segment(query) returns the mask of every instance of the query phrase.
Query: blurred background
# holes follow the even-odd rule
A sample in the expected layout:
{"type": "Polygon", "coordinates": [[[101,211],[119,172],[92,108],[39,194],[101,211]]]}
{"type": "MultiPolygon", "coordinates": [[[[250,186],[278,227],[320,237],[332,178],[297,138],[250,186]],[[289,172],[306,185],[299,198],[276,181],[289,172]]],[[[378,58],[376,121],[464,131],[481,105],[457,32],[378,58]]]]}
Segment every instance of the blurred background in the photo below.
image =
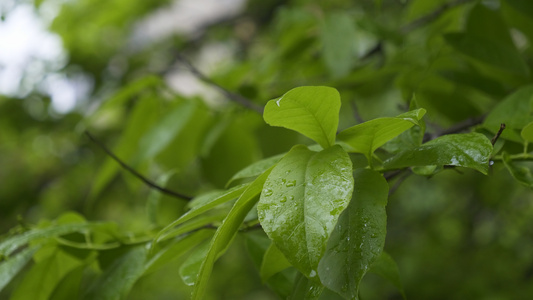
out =
{"type": "MultiPolygon", "coordinates": [[[[310,142],[287,130],[268,127],[256,111],[237,104],[217,87],[247,98],[259,106],[299,85],[327,85],[339,89],[343,102],[339,129],[378,117],[395,115],[406,111],[414,94],[419,105],[427,109],[428,132],[437,133],[465,120],[482,117],[510,93],[531,82],[533,27],[533,6],[527,1],[332,0],[328,1],[287,0],[1,0],[0,5],[0,233],[6,233],[15,225],[56,218],[66,211],[78,211],[91,220],[115,221],[124,230],[134,233],[160,228],[183,213],[187,202],[156,195],[140,181],[122,169],[82,133],[89,130],[136,170],[161,184],[191,196],[214,189],[222,189],[235,172],[257,160],[287,151],[293,144],[310,142]],[[445,34],[459,32],[483,38],[471,53],[446,39],[445,34]],[[485,58],[484,48],[500,50],[498,56],[485,58]],[[509,53],[520,57],[508,64],[509,53]]],[[[430,177],[406,176],[389,199],[386,251],[397,260],[408,299],[528,299],[533,293],[533,195],[530,188],[519,185],[499,164],[494,164],[488,177],[469,170],[447,170],[430,177]]],[[[252,232],[240,235],[233,247],[216,266],[208,297],[215,299],[278,299],[275,293],[262,285],[253,264],[253,252],[264,242],[264,235],[252,232]]],[[[173,299],[190,294],[177,273],[181,260],[137,282],[129,299],[173,299]]],[[[401,299],[399,293],[389,284],[371,273],[364,279],[362,299],[401,299]]],[[[521,149],[522,145],[509,143],[509,149],[521,149]]]]}

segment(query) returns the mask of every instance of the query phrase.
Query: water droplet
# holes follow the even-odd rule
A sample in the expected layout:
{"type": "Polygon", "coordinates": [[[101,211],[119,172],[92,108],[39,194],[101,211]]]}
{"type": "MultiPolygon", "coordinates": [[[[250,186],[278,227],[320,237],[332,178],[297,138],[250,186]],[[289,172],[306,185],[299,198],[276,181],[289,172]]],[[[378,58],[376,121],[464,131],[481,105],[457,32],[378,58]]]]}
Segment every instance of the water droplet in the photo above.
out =
{"type": "Polygon", "coordinates": [[[264,195],[267,196],[271,196],[273,193],[274,192],[270,189],[265,189],[264,191],[264,195]]]}
{"type": "Polygon", "coordinates": [[[281,179],[282,184],[285,185],[286,183],[286,179],[281,179]]]}
{"type": "Polygon", "coordinates": [[[291,196],[290,195],[289,200],[293,201],[291,200],[294,200],[294,196],[291,196]]]}
{"type": "Polygon", "coordinates": [[[291,170],[287,170],[286,173],[287,174],[291,173],[291,170]]]}
{"type": "Polygon", "coordinates": [[[283,196],[285,197],[281,197],[283,198],[279,201],[282,203],[285,203],[287,201],[287,197],[283,196]]]}
{"type": "Polygon", "coordinates": [[[312,278],[316,276],[316,271],[314,270],[312,270],[309,275],[310,278],[312,278]]]}
{"type": "Polygon", "coordinates": [[[296,185],[296,181],[294,180],[292,181],[287,182],[286,186],[288,187],[292,187],[296,185]]]}

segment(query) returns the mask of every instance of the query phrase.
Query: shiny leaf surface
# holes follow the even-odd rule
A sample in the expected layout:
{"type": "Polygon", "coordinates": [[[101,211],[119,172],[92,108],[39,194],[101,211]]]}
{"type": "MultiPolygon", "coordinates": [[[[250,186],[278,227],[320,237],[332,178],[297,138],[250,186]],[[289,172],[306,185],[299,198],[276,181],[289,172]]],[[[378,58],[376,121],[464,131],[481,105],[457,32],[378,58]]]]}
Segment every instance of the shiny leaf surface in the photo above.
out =
{"type": "Polygon", "coordinates": [[[328,148],[334,144],[336,131],[338,126],[339,114],[341,103],[339,94],[336,89],[328,87],[318,86],[307,86],[292,89],[279,98],[271,100],[266,105],[263,116],[266,123],[272,126],[284,127],[298,132],[312,139],[318,143],[324,148],[328,148]]]}
{"type": "Polygon", "coordinates": [[[386,231],[386,207],[388,195],[388,184],[381,174],[371,170],[363,169],[357,169],[354,173],[354,191],[352,199],[349,205],[341,215],[327,243],[327,249],[319,265],[318,272],[322,283],[328,288],[349,299],[357,299],[360,282],[372,263],[381,255],[385,241],[386,231]]]}
{"type": "Polygon", "coordinates": [[[489,159],[492,153],[492,144],[484,135],[477,133],[469,133],[467,134],[454,134],[442,136],[424,144],[417,148],[401,152],[384,162],[383,165],[386,169],[391,169],[415,166],[423,166],[436,165],[440,166],[447,165],[467,167],[477,170],[484,174],[488,174],[488,169],[489,159]]]}
{"type": "Polygon", "coordinates": [[[289,262],[310,278],[315,278],[319,261],[325,250],[325,244],[340,214],[346,207],[351,197],[353,187],[352,164],[346,152],[338,145],[316,153],[301,145],[297,145],[275,166],[265,183],[257,209],[259,218],[264,230],[282,252],[289,262]]]}
{"type": "Polygon", "coordinates": [[[354,126],[344,130],[338,135],[338,140],[348,145],[350,152],[353,152],[365,154],[369,160],[375,150],[390,140],[394,138],[410,128],[414,125],[418,125],[425,113],[425,109],[417,109],[394,117],[380,118],[368,121],[354,126]]]}

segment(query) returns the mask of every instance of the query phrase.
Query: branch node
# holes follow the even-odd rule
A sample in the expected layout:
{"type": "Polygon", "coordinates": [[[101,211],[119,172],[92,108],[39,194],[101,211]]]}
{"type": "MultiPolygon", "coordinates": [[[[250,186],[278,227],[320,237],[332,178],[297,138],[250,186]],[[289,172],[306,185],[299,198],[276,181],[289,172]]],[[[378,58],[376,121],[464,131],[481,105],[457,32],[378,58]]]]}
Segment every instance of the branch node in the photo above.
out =
{"type": "Polygon", "coordinates": [[[494,137],[492,138],[491,143],[494,146],[497,141],[505,128],[506,128],[506,125],[503,123],[502,122],[498,131],[494,137]]]}

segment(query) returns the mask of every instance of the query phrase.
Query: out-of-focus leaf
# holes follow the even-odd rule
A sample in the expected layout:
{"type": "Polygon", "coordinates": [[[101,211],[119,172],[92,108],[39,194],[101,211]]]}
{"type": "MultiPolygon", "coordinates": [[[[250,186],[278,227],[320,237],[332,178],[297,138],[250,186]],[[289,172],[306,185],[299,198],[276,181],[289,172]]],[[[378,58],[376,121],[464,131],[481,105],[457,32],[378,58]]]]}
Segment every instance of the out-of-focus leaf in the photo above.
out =
{"type": "Polygon", "coordinates": [[[533,17],[533,4],[531,1],[515,0],[504,0],[504,2],[508,4],[512,7],[517,11],[522,13],[531,18],[533,17]]]}
{"type": "Polygon", "coordinates": [[[530,169],[526,167],[517,166],[515,162],[514,163],[507,152],[502,152],[502,159],[504,164],[512,176],[521,184],[527,187],[533,188],[533,176],[530,169]]]}
{"type": "Polygon", "coordinates": [[[494,133],[498,131],[501,123],[506,124],[506,128],[502,133],[501,137],[515,142],[522,143],[522,139],[519,133],[525,126],[533,120],[533,85],[528,85],[518,90],[507,97],[492,109],[490,113],[487,116],[483,124],[485,128],[494,133]]]}
{"type": "Polygon", "coordinates": [[[234,181],[240,179],[254,177],[258,176],[271,167],[277,163],[285,154],[279,154],[281,155],[276,155],[259,161],[252,164],[236,173],[228,182],[227,185],[228,186],[234,181]]]}
{"type": "Polygon", "coordinates": [[[392,257],[386,252],[382,252],[380,256],[374,262],[371,266],[369,271],[377,274],[383,278],[387,280],[395,286],[402,295],[405,300],[406,298],[402,282],[401,281],[399,272],[398,267],[396,263],[392,257]]]}
{"type": "Polygon", "coordinates": [[[217,230],[212,240],[205,258],[202,264],[194,285],[194,289],[192,295],[192,299],[202,299],[206,289],[207,283],[212,271],[213,266],[217,258],[225,252],[248,213],[254,206],[257,202],[258,195],[260,194],[264,184],[272,169],[269,169],[253,181],[246,189],[235,203],[232,209],[217,230]]]}
{"type": "Polygon", "coordinates": [[[29,247],[16,254],[11,257],[0,263],[0,291],[8,284],[15,275],[17,275],[20,270],[26,265],[33,255],[40,247],[38,245],[33,247],[29,247]]]}
{"type": "Polygon", "coordinates": [[[113,262],[89,288],[83,299],[115,299],[117,300],[125,298],[134,284],[144,272],[145,268],[144,268],[147,255],[147,248],[144,244],[133,248],[113,261],[113,262]]]}
{"type": "Polygon", "coordinates": [[[338,12],[326,15],[321,29],[321,36],[323,47],[323,57],[330,72],[334,77],[339,77],[347,75],[350,71],[353,65],[356,55],[354,46],[356,37],[355,26],[352,16],[346,12],[338,12]]]}
{"type": "Polygon", "coordinates": [[[338,124],[340,107],[341,105],[340,96],[336,89],[328,87],[318,86],[307,86],[292,89],[278,99],[270,100],[265,107],[264,116],[265,122],[272,126],[284,127],[298,132],[312,139],[321,145],[325,149],[333,145],[335,141],[335,136],[338,124]]]}
{"type": "MultiPolygon", "coordinates": [[[[127,162],[131,159],[137,150],[141,138],[144,134],[158,119],[159,115],[158,110],[159,104],[152,94],[150,94],[138,100],[125,125],[125,129],[113,151],[118,157],[127,162]]],[[[114,177],[120,168],[116,161],[109,157],[95,176],[89,198],[93,199],[100,194],[100,193],[114,177]]]]}
{"type": "MultiPolygon", "coordinates": [[[[160,199],[162,195],[160,191],[153,189],[150,193],[147,198],[146,205],[146,212],[149,219],[152,225],[157,225],[157,213],[160,199]]],[[[171,176],[175,174],[175,171],[171,171],[161,175],[157,178],[156,183],[160,186],[165,186],[171,176]]]]}
{"type": "Polygon", "coordinates": [[[52,293],[49,299],[60,300],[64,300],[79,299],[80,289],[80,285],[82,281],[83,276],[86,271],[86,265],[81,265],[68,272],[58,284],[52,293]]]}
{"type": "Polygon", "coordinates": [[[338,144],[320,152],[315,152],[302,145],[298,145],[293,148],[274,168],[265,184],[259,203],[257,207],[259,219],[264,230],[282,252],[289,262],[310,278],[316,277],[318,264],[325,250],[326,242],[339,216],[349,203],[353,187],[352,164],[346,152],[338,144]]]}
{"type": "Polygon", "coordinates": [[[188,122],[195,111],[197,105],[192,101],[183,101],[167,114],[144,135],[140,141],[136,156],[134,159],[137,162],[147,159],[152,158],[165,148],[188,122]]]}
{"type": "Polygon", "coordinates": [[[291,266],[290,262],[286,259],[282,252],[278,249],[274,243],[271,243],[269,247],[266,251],[263,258],[260,270],[260,275],[263,282],[266,282],[270,277],[279,272],[291,266]]]}
{"type": "Polygon", "coordinates": [[[478,2],[470,12],[467,20],[466,31],[470,34],[489,39],[511,46],[513,48],[515,47],[509,29],[500,15],[499,11],[487,8],[484,4],[478,2]]]}
{"type": "Polygon", "coordinates": [[[424,166],[435,165],[440,166],[447,165],[467,167],[477,170],[484,174],[488,174],[488,169],[489,159],[492,153],[492,144],[483,134],[477,133],[470,133],[466,134],[453,134],[442,136],[424,144],[417,148],[401,152],[387,160],[383,163],[383,167],[387,169],[391,169],[416,166],[424,166]]]}
{"type": "Polygon", "coordinates": [[[533,122],[531,122],[524,127],[521,132],[521,137],[526,141],[530,143],[533,142],[533,122]]]}
{"type": "Polygon", "coordinates": [[[384,246],[386,234],[386,207],[388,195],[388,184],[382,175],[374,171],[366,169],[357,169],[354,173],[354,191],[352,199],[345,211],[341,214],[327,243],[327,249],[319,265],[318,272],[321,282],[328,288],[349,299],[357,299],[359,291],[359,283],[372,264],[381,254],[384,246]]]}
{"type": "Polygon", "coordinates": [[[56,286],[68,272],[80,265],[81,261],[76,259],[55,247],[51,246],[51,247],[42,248],[40,251],[43,258],[34,265],[25,275],[22,281],[13,292],[10,299],[19,300],[36,299],[34,300],[48,299],[56,286]]]}
{"type": "Polygon", "coordinates": [[[446,42],[452,46],[456,50],[474,60],[497,68],[502,71],[525,78],[529,77],[529,70],[525,62],[518,51],[512,47],[505,44],[472,34],[458,33],[449,33],[444,35],[446,42]]]}
{"type": "Polygon", "coordinates": [[[396,117],[379,118],[365,122],[343,130],[338,136],[338,140],[348,145],[349,152],[363,153],[370,162],[371,161],[372,153],[378,148],[390,140],[394,138],[414,125],[417,126],[427,110],[420,108],[400,115],[396,117]]]}
{"type": "Polygon", "coordinates": [[[95,223],[92,224],[88,223],[81,223],[79,224],[66,224],[62,225],[54,226],[38,229],[33,229],[19,235],[17,235],[7,239],[0,244],[0,254],[4,256],[8,256],[14,251],[21,246],[26,244],[31,241],[38,239],[43,239],[63,235],[68,233],[85,231],[94,227],[105,226],[105,224],[101,224],[95,223]]]}
{"type": "Polygon", "coordinates": [[[201,203],[201,205],[193,207],[193,208],[179,218],[168,225],[157,234],[154,238],[155,241],[159,241],[157,240],[175,227],[195,217],[200,215],[210,209],[216,206],[234,199],[240,195],[248,188],[249,184],[244,184],[230,189],[222,195],[216,196],[210,199],[206,199],[205,203],[201,203]]]}

